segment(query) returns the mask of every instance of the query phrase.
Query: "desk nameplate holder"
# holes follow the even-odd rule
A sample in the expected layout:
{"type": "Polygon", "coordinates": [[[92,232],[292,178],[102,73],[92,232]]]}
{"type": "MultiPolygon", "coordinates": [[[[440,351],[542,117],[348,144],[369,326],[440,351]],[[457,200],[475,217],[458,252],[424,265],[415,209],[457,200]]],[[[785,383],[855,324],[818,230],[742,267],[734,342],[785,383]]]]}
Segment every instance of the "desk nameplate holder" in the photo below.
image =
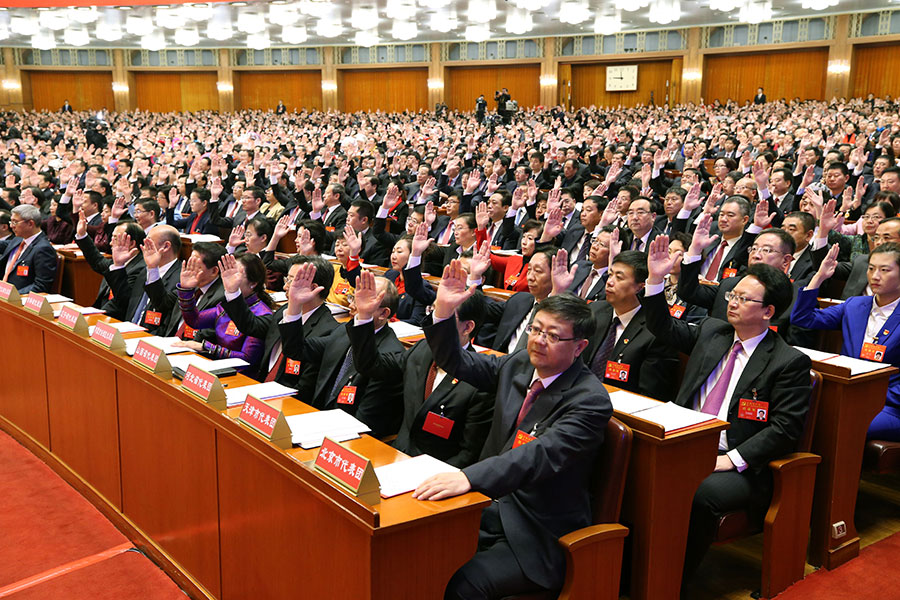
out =
{"type": "Polygon", "coordinates": [[[16,287],[7,282],[0,282],[0,299],[16,306],[21,306],[22,304],[20,295],[16,287]]]}
{"type": "Polygon", "coordinates": [[[273,444],[282,449],[290,449],[292,445],[291,431],[282,412],[270,404],[248,394],[242,407],[238,420],[273,444]]]}
{"type": "Polygon", "coordinates": [[[126,355],[126,349],[124,339],[120,331],[108,323],[99,320],[95,325],[93,331],[90,336],[91,340],[118,355],[126,355]]]}
{"type": "Polygon", "coordinates": [[[53,308],[47,300],[45,296],[35,293],[29,293],[26,297],[23,306],[26,310],[42,318],[50,320],[54,319],[53,312],[53,308]]]}
{"type": "Polygon", "coordinates": [[[227,407],[227,401],[224,388],[218,377],[192,364],[188,368],[182,381],[181,388],[202,400],[218,411],[224,411],[227,407]]]}
{"type": "Polygon", "coordinates": [[[370,460],[338,443],[330,438],[326,437],[313,463],[314,469],[356,496],[370,506],[380,502],[380,485],[370,460]]]}
{"type": "Polygon", "coordinates": [[[61,309],[60,315],[57,321],[59,325],[71,331],[81,337],[89,337],[89,328],[86,319],[77,306],[69,304],[65,304],[61,309]]]}
{"type": "Polygon", "coordinates": [[[172,369],[166,355],[163,350],[144,340],[140,340],[135,350],[132,361],[141,367],[162,378],[167,380],[172,378],[172,369]]]}

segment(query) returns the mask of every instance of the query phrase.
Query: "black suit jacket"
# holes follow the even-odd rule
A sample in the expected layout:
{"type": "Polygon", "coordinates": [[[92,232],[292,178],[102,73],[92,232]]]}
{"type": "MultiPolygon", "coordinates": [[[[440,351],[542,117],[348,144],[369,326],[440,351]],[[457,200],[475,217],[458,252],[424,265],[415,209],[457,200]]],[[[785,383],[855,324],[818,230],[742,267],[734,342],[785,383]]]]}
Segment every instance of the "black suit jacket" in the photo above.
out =
{"type": "MultiPolygon", "coordinates": [[[[16,287],[20,294],[24,295],[32,292],[49,292],[55,279],[57,267],[57,254],[44,232],[40,232],[36,238],[24,249],[16,260],[6,281],[16,287]],[[20,268],[28,274],[19,275],[20,268]]],[[[23,240],[19,237],[14,237],[0,242],[0,278],[2,278],[8,262],[12,260],[23,240]]]]}
{"type": "MultiPolygon", "coordinates": [[[[757,346],[738,381],[733,394],[729,400],[728,419],[731,426],[726,432],[729,449],[736,449],[750,468],[759,473],[767,469],[768,462],[793,451],[802,434],[809,405],[811,361],[806,355],[791,347],[777,335],[770,331],[757,346]],[[737,417],[741,398],[754,399],[768,403],[768,418],[765,422],[737,417]]],[[[658,337],[669,340],[679,351],[691,355],[675,402],[692,409],[702,386],[716,367],[728,353],[734,341],[735,334],[732,326],[726,322],[712,318],[706,318],[697,326],[671,318],[663,294],[650,295],[642,299],[648,329],[658,337]]]]}
{"type": "MultiPolygon", "coordinates": [[[[181,263],[178,259],[168,270],[163,277],[150,284],[146,283],[146,267],[138,272],[133,280],[129,278],[126,269],[109,269],[105,276],[118,306],[125,305],[124,320],[132,321],[144,293],[147,293],[149,300],[145,310],[159,312],[164,316],[170,313],[177,304],[176,286],[180,279],[181,263]]],[[[140,324],[148,329],[152,333],[157,333],[165,322],[162,318],[159,326],[147,324],[142,316],[140,324]]]]}
{"type": "MultiPolygon", "coordinates": [[[[578,264],[573,281],[567,291],[579,296],[582,286],[593,268],[593,263],[583,262],[578,264]]],[[[605,300],[605,288],[609,273],[608,268],[593,286],[585,299],[589,302],[593,302],[599,300],[605,300]]]]}
{"type": "Polygon", "coordinates": [[[501,352],[506,352],[512,337],[524,318],[529,315],[535,303],[534,297],[529,292],[517,292],[505,302],[500,302],[490,298],[485,298],[485,307],[486,311],[484,323],[478,335],[478,343],[501,352]]]}
{"type": "MultiPolygon", "coordinates": [[[[221,279],[217,278],[210,286],[204,294],[197,300],[196,307],[198,311],[214,307],[224,300],[224,288],[221,279]]],[[[182,313],[179,304],[176,302],[164,320],[160,329],[157,333],[163,336],[171,337],[176,335],[182,320],[182,313]]]]}
{"type": "Polygon", "coordinates": [[[501,357],[462,351],[454,319],[435,324],[428,323],[424,329],[435,360],[448,374],[494,395],[496,399],[491,427],[478,462],[462,470],[474,489],[494,498],[503,529],[518,563],[531,580],[548,589],[560,588],[565,571],[565,559],[557,538],[592,523],[588,486],[591,469],[612,409],[607,391],[582,362],[578,359],[538,396],[519,426],[515,423],[534,372],[527,351],[521,351],[501,357]],[[536,440],[512,449],[518,429],[534,435],[536,440]]]}
{"type": "Polygon", "coordinates": [[[182,218],[176,215],[173,208],[169,208],[166,212],[166,222],[180,231],[188,234],[191,230],[195,220],[199,219],[196,229],[196,233],[205,234],[218,235],[219,231],[219,227],[212,221],[210,210],[206,210],[202,215],[191,214],[186,217],[182,218]]]}
{"type": "MultiPolygon", "coordinates": [[[[315,364],[317,372],[313,393],[305,401],[317,408],[324,410],[339,408],[353,415],[368,426],[375,437],[384,437],[398,432],[402,416],[402,380],[382,373],[367,374],[360,368],[372,356],[358,356],[354,353],[352,364],[341,381],[336,380],[348,351],[351,347],[347,327],[336,327],[329,335],[319,338],[305,336],[304,329],[299,319],[293,322],[279,324],[285,357],[315,364]],[[356,396],[353,404],[338,404],[336,400],[340,389],[345,385],[356,385],[356,396]],[[331,391],[337,383],[338,391],[332,395],[331,391]]],[[[404,348],[389,326],[385,326],[374,335],[379,352],[403,354],[404,348]]],[[[352,322],[347,325],[352,328],[352,322]]]]}
{"type": "MultiPolygon", "coordinates": [[[[604,378],[605,383],[662,401],[670,401],[674,399],[676,391],[671,383],[677,380],[679,361],[677,352],[663,340],[658,340],[646,327],[644,309],[637,312],[625,328],[621,336],[615,345],[609,360],[629,365],[628,381],[604,378]]],[[[586,364],[590,366],[599,348],[609,331],[614,314],[613,307],[604,300],[590,304],[597,323],[597,330],[589,345],[582,355],[586,364]]]]}
{"type": "Polygon", "coordinates": [[[347,325],[355,355],[369,357],[361,366],[364,372],[370,375],[390,376],[403,381],[403,419],[394,446],[412,456],[425,453],[458,467],[468,466],[477,460],[489,431],[494,405],[493,395],[448,375],[425,398],[425,384],[433,360],[431,349],[423,339],[412,348],[400,354],[393,352],[378,352],[372,322],[357,326],[347,325]],[[429,411],[444,416],[453,422],[447,439],[423,429],[429,411]]]}
{"type": "MultiPolygon", "coordinates": [[[[104,310],[106,314],[120,320],[124,320],[125,312],[127,305],[123,303],[116,303],[105,276],[112,264],[112,260],[103,256],[96,247],[91,237],[87,236],[75,241],[92,270],[104,276],[99,288],[97,297],[92,306],[104,310]]],[[[125,268],[128,284],[133,285],[138,276],[146,271],[143,257],[140,253],[132,260],[126,264],[125,268]]]]}

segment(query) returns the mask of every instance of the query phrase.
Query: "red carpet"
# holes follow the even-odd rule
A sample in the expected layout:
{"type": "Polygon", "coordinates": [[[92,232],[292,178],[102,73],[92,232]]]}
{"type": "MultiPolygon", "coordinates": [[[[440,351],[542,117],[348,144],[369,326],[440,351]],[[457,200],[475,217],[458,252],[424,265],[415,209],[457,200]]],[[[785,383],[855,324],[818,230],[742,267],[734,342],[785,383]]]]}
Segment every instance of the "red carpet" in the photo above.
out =
{"type": "Polygon", "coordinates": [[[42,462],[5,433],[0,432],[0,519],[0,598],[40,598],[44,600],[86,598],[92,600],[133,597],[152,599],[185,598],[184,594],[163,572],[144,556],[135,552],[122,552],[131,546],[129,540],[121,533],[86,500],[42,462]]]}
{"type": "Polygon", "coordinates": [[[895,600],[900,599],[900,570],[897,565],[900,558],[900,532],[861,550],[859,557],[832,571],[821,569],[815,572],[777,596],[777,600],[860,600],[864,599],[895,600]]]}

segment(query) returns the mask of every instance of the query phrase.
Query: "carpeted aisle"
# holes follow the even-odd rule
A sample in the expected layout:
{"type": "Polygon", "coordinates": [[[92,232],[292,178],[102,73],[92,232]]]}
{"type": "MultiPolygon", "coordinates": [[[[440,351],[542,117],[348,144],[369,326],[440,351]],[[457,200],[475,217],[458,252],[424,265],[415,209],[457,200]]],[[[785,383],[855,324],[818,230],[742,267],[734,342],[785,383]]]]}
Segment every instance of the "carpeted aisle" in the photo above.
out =
{"type": "Polygon", "coordinates": [[[777,596],[777,600],[850,600],[873,599],[885,600],[900,599],[900,570],[897,565],[900,554],[900,533],[896,533],[887,538],[862,549],[858,557],[832,571],[821,569],[815,572],[777,596]]]}
{"type": "Polygon", "coordinates": [[[58,598],[100,600],[132,596],[153,600],[184,599],[185,595],[158,567],[141,554],[130,550],[131,543],[86,500],[42,462],[5,433],[0,432],[0,519],[0,598],[53,600],[58,598]]]}

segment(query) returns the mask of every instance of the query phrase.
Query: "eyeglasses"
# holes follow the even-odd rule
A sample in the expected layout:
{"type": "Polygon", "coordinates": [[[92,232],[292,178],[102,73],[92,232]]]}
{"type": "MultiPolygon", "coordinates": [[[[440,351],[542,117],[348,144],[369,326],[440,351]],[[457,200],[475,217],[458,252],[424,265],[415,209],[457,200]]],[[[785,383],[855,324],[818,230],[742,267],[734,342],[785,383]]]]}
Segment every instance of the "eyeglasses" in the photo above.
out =
{"type": "Polygon", "coordinates": [[[732,291],[733,292],[726,292],[724,296],[727,302],[736,301],[740,305],[744,305],[748,302],[755,302],[760,304],[764,304],[763,300],[758,300],[750,298],[746,296],[740,295],[732,291]]]}
{"type": "Polygon", "coordinates": [[[638,209],[634,210],[630,210],[626,212],[626,216],[631,217],[633,216],[638,217],[642,217],[650,213],[649,212],[649,211],[642,209],[638,209]]]}
{"type": "Polygon", "coordinates": [[[749,249],[749,254],[752,254],[758,252],[763,256],[767,256],[771,254],[786,254],[783,252],[781,252],[769,247],[765,247],[753,245],[749,249]]]}
{"type": "Polygon", "coordinates": [[[558,335],[554,333],[544,331],[532,325],[528,325],[525,330],[528,335],[537,337],[542,336],[549,344],[555,344],[564,341],[572,341],[580,338],[573,337],[567,338],[562,338],[558,335]]]}
{"type": "Polygon", "coordinates": [[[859,218],[862,220],[869,221],[876,221],[880,223],[885,217],[877,215],[872,214],[866,214],[868,215],[863,215],[859,218]]]}

